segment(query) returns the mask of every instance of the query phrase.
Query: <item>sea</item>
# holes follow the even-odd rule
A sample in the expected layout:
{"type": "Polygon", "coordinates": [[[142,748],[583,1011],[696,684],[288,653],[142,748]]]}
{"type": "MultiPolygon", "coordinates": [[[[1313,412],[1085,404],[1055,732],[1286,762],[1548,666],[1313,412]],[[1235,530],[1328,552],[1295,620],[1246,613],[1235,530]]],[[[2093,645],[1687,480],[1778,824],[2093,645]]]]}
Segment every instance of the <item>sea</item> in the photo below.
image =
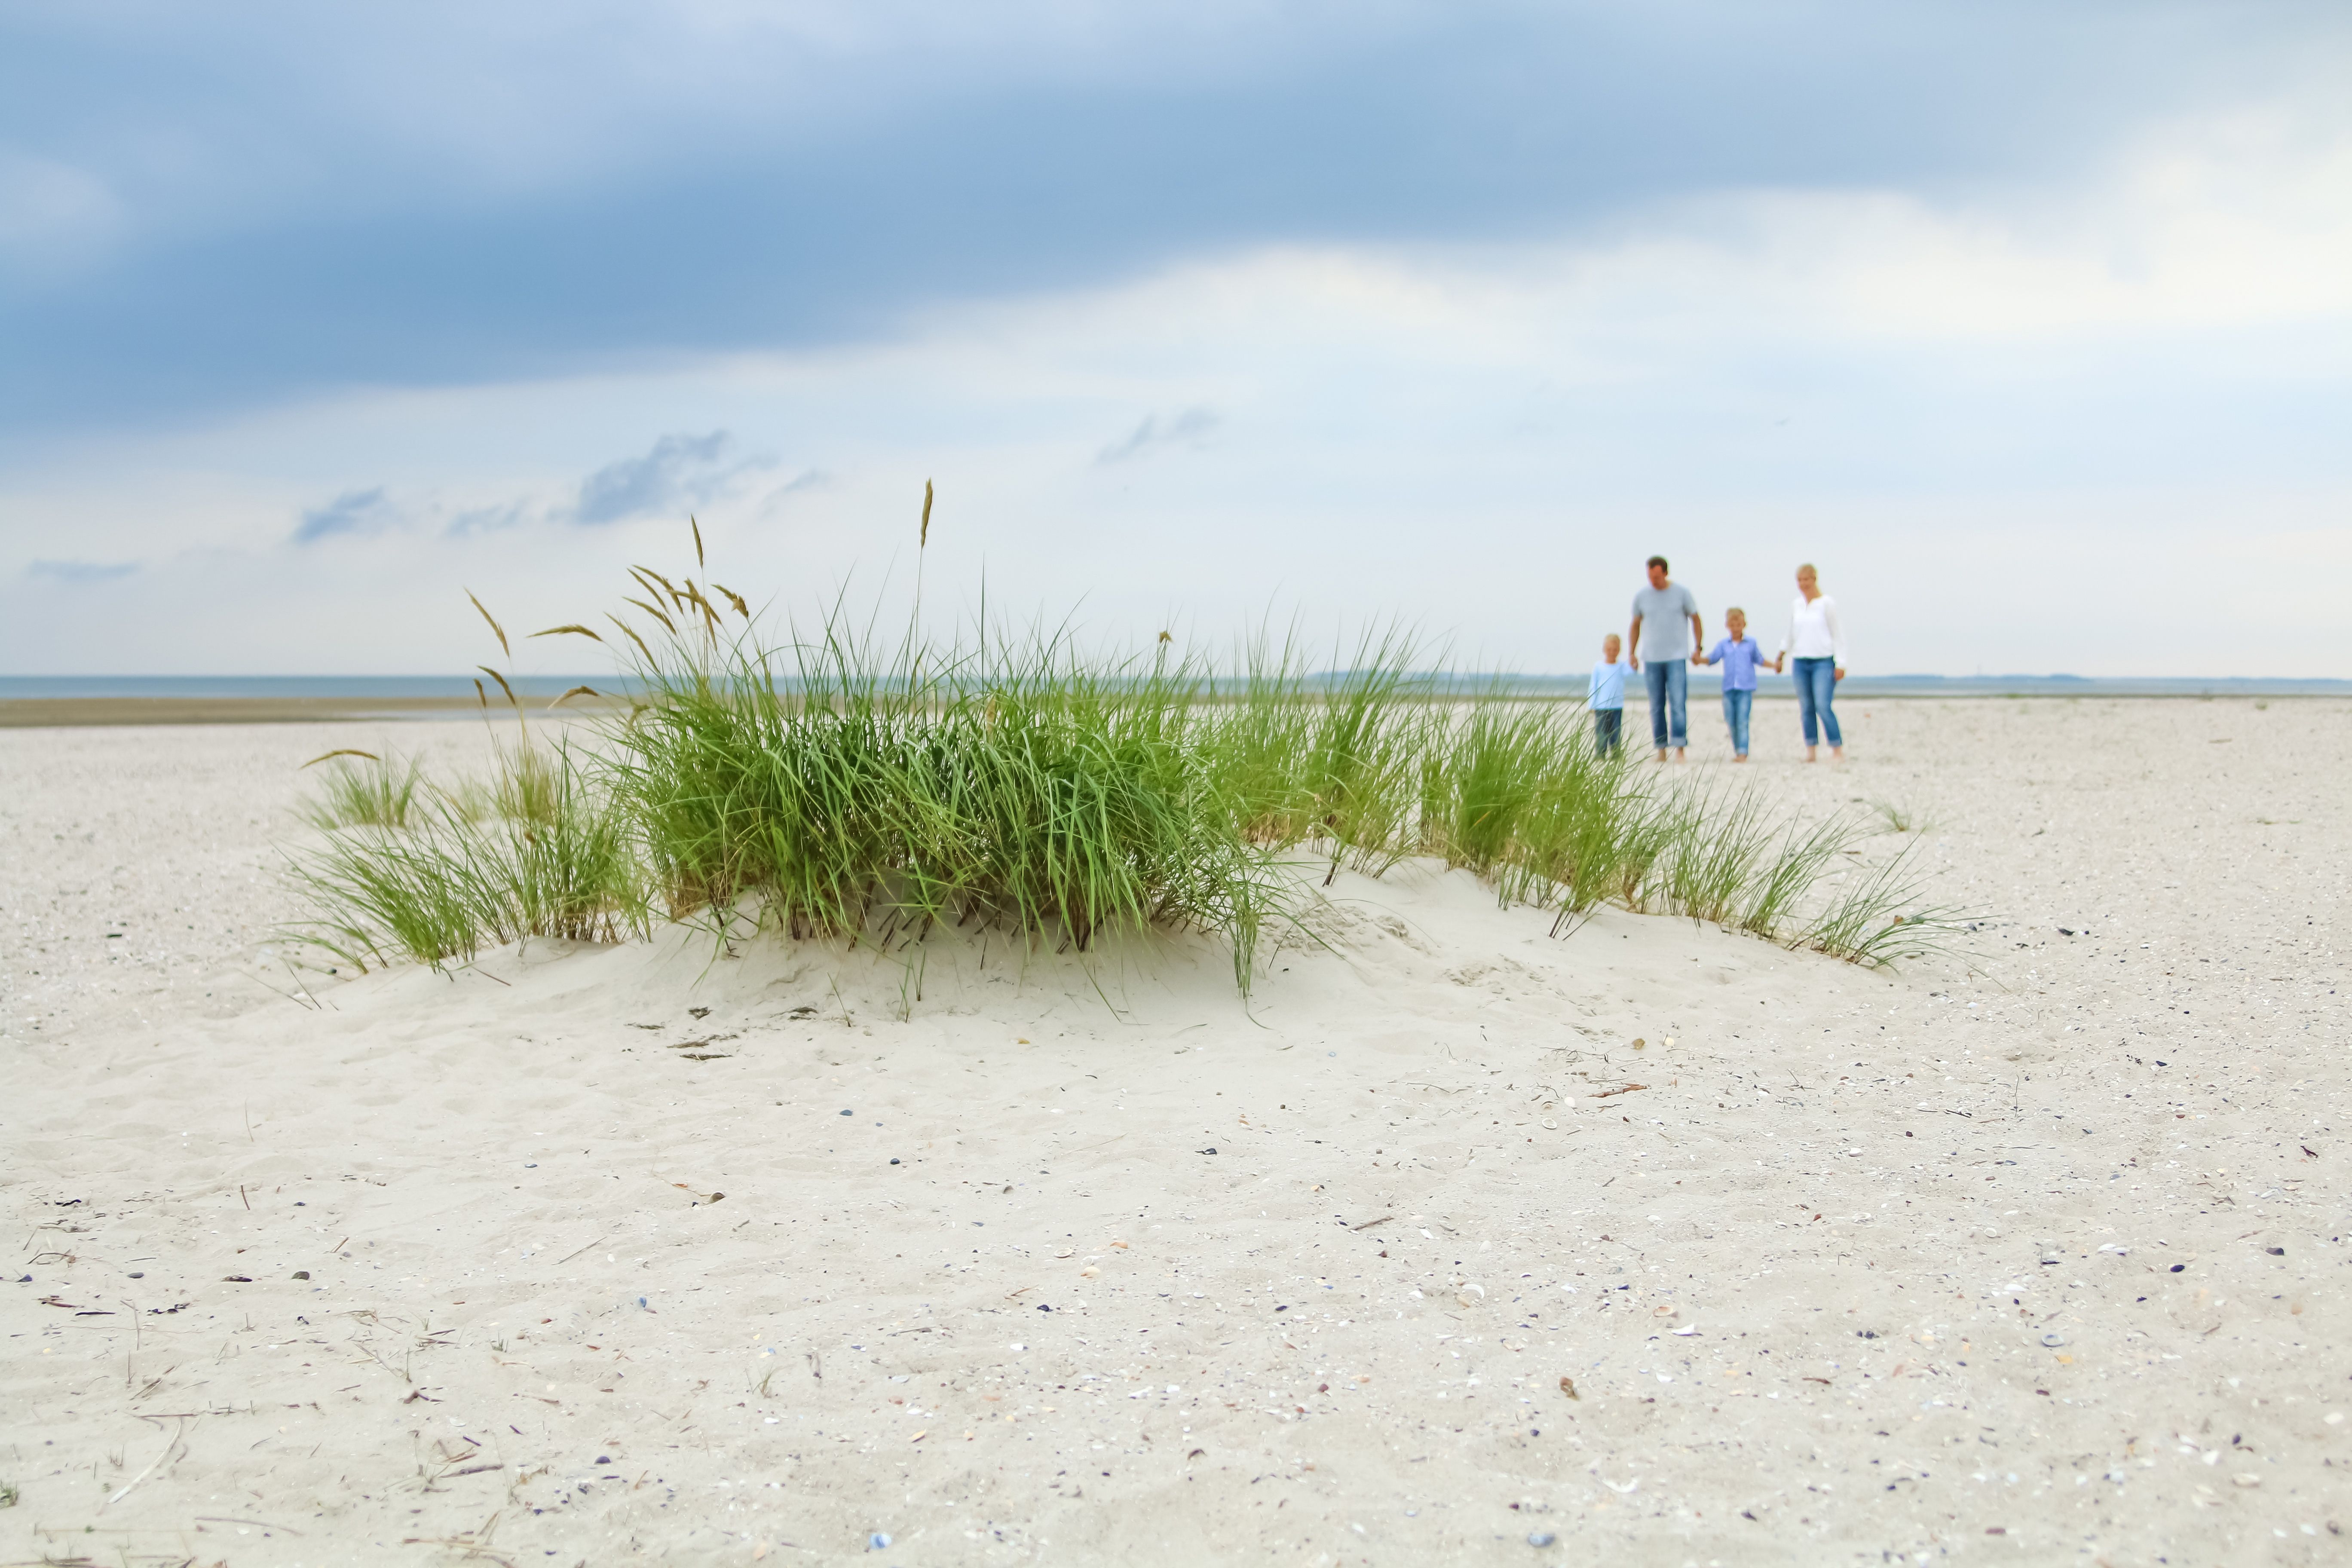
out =
{"type": "MultiPolygon", "coordinates": [[[[474,699],[477,675],[276,676],[0,675],[0,700],[139,699],[142,700],[306,699],[353,700],[437,698],[474,699]]],[[[518,696],[554,698],[583,684],[615,693],[628,688],[609,673],[593,675],[508,676],[518,696]]],[[[485,680],[496,700],[496,686],[485,680]]]]}
{"type": "MultiPolygon", "coordinates": [[[[116,699],[357,699],[472,698],[476,690],[474,675],[0,675],[0,700],[116,699]]],[[[2189,698],[2352,697],[2352,680],[2315,679],[2084,677],[2066,674],[1945,676],[1929,674],[1856,675],[1840,684],[1841,697],[2040,698],[2044,699],[2145,697],[2189,698]]],[[[1462,694],[1497,689],[1531,696],[1582,696],[1587,676],[1514,673],[1473,676],[1450,671],[1427,677],[1433,689],[1462,694]]],[[[627,692],[631,684],[606,674],[509,676],[517,695],[551,699],[583,684],[616,695],[627,692]]],[[[1789,680],[1767,673],[1759,695],[1790,691],[1789,680]]],[[[1344,672],[1328,672],[1318,679],[1328,685],[1345,679],[1344,672]]]]}

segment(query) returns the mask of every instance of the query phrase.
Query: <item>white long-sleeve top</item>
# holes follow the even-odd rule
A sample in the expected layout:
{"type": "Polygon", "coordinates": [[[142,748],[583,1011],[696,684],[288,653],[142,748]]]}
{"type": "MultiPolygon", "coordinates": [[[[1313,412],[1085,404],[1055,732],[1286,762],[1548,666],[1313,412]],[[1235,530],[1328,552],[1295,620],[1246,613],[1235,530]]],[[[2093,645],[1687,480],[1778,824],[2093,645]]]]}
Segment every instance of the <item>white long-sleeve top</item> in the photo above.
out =
{"type": "Polygon", "coordinates": [[[1847,661],[1847,647],[1833,598],[1824,594],[1808,602],[1801,594],[1793,600],[1790,628],[1780,643],[1780,651],[1798,658],[1833,658],[1842,668],[1847,661]]]}

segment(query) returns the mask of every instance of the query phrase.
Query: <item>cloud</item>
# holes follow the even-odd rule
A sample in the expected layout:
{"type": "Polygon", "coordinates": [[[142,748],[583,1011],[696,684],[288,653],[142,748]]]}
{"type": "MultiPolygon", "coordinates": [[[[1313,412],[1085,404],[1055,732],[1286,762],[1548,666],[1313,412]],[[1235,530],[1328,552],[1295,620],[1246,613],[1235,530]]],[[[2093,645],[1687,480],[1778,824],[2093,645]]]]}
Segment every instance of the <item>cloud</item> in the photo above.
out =
{"type": "Polygon", "coordinates": [[[645,457],[610,463],[583,480],[573,514],[580,523],[596,525],[677,511],[706,502],[731,479],[748,468],[761,466],[755,460],[726,461],[734,443],[726,430],[698,437],[677,434],[662,437],[645,457]]]}
{"type": "Polygon", "coordinates": [[[123,229],[125,217],[121,203],[102,181],[82,169],[0,148],[0,267],[34,279],[52,282],[89,261],[123,229]]]}
{"type": "Polygon", "coordinates": [[[503,531],[517,527],[528,519],[531,510],[528,502],[518,500],[497,504],[467,509],[457,512],[449,524],[446,532],[453,537],[503,531]]]}
{"type": "Polygon", "coordinates": [[[1601,228],[1650,205],[1730,189],[1946,191],[2026,179],[2074,187],[2146,126],[2228,101],[2339,100],[2352,30],[2342,4],[2080,5],[1594,0],[1383,0],[1372,5],[1024,0],[979,9],[930,3],[480,7],[437,0],[370,9],[261,0],[239,7],[0,6],[9,118],[43,153],[0,168],[0,240],[47,267],[41,287],[0,298],[0,423],[105,426],[274,402],[320,388],[500,382],[681,354],[872,342],[932,304],[1108,285],[1181,262],[1285,244],[1486,243],[1601,228]],[[95,248],[106,266],[57,266],[95,248]]]}
{"type": "Polygon", "coordinates": [[[0,541],[0,668],[152,668],[199,656],[222,669],[265,616],[268,572],[224,573],[199,595],[173,556],[194,542],[283,551],[286,519],[353,476],[397,489],[401,548],[312,550],[305,593],[321,606],[300,637],[251,645],[254,668],[444,668],[477,636],[455,582],[482,590],[509,626],[578,619],[645,549],[682,550],[685,530],[581,525],[586,516],[698,505],[714,570],[733,587],[791,612],[820,584],[898,593],[926,478],[941,498],[925,560],[926,613],[952,616],[960,595],[1054,616],[1078,606],[1107,645],[1187,615],[1212,632],[1250,621],[1291,587],[1310,616],[1400,618],[1463,637],[1461,658],[1523,669],[1571,668],[1622,613],[1644,554],[1667,553],[1707,609],[1785,605],[1792,562],[1815,558],[1851,612],[1865,669],[2073,669],[2086,673],[2352,674],[2326,622],[2326,571],[2267,582],[2268,562],[2305,559],[2352,514],[2352,449],[2336,437],[2352,398],[2352,109],[2306,122],[2186,120],[2116,163],[2105,183],[1848,192],[1738,190],[1634,213],[1599,234],[1548,232],[1504,242],[1318,243],[1213,251],[1104,287],[1043,288],[1011,300],[929,305],[883,342],[702,356],[429,391],[372,389],[194,429],[47,445],[0,467],[0,516],[34,516],[93,560],[155,563],[120,590],[124,612],[85,632],[72,595],[23,574],[36,540],[0,541]],[[2297,608],[2223,648],[2121,646],[2063,612],[2065,583],[2104,571],[2158,622],[2286,591],[2297,608]],[[445,534],[459,510],[520,501],[518,525],[445,534]],[[373,630],[363,657],[336,637],[415,605],[414,629],[373,630]],[[773,504],[776,489],[814,470],[834,477],[773,504]],[[2010,564],[2026,554],[2053,564],[2021,582],[2010,564]]]}
{"type": "Polygon", "coordinates": [[[784,483],[766,492],[758,502],[757,515],[765,520],[774,520],[784,513],[787,501],[798,497],[824,490],[836,483],[835,475],[822,469],[811,468],[802,472],[784,483]]]}
{"type": "Polygon", "coordinates": [[[91,584],[121,579],[140,570],[138,563],[103,563],[69,560],[33,560],[26,567],[26,576],[76,584],[91,584]]]}
{"type": "Polygon", "coordinates": [[[306,510],[293,537],[296,543],[306,544],[336,536],[366,536],[380,532],[398,521],[398,512],[388,500],[385,487],[378,486],[364,489],[347,490],[324,505],[306,510]]]}
{"type": "Polygon", "coordinates": [[[1181,446],[1197,447],[1223,423],[1216,412],[1202,405],[1185,409],[1161,425],[1157,416],[1147,416],[1128,437],[1099,450],[1095,460],[1097,466],[1108,466],[1134,459],[1156,450],[1181,446]]]}

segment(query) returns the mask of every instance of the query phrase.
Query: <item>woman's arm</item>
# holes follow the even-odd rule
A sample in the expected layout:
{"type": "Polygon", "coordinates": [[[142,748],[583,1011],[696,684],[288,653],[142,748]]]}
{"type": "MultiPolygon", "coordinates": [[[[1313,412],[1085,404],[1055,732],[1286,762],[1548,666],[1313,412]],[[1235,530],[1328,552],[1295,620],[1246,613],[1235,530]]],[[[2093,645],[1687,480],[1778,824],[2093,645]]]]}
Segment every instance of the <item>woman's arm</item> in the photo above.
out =
{"type": "Polygon", "coordinates": [[[1824,595],[1821,603],[1825,624],[1831,635],[1836,668],[1842,670],[1847,662],[1847,647],[1834,600],[1824,595]]]}

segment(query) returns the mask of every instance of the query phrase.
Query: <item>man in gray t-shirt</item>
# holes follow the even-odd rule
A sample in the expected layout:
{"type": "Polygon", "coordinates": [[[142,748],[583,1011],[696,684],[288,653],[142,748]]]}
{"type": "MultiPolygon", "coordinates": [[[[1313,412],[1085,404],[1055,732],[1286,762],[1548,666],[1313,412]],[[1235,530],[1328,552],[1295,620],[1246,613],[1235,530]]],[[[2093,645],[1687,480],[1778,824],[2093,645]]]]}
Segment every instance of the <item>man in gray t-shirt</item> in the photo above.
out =
{"type": "Polygon", "coordinates": [[[1671,744],[1678,762],[1686,760],[1686,694],[1689,658],[1704,642],[1703,626],[1695,597],[1687,588],[1670,580],[1666,558],[1654,555],[1647,563],[1649,585],[1635,593],[1628,640],[1631,668],[1643,674],[1648,693],[1652,730],[1658,760],[1663,762],[1671,744]]]}

